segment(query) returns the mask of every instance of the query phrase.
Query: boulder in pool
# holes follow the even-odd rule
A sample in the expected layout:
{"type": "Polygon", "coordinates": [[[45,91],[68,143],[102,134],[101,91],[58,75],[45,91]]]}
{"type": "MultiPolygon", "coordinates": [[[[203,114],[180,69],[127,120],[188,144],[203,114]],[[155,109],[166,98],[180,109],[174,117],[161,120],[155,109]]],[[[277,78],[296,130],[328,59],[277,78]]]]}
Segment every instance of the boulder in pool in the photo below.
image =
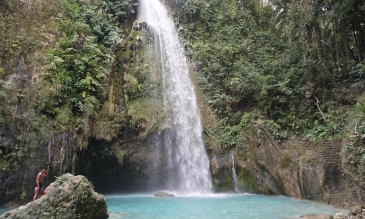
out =
{"type": "Polygon", "coordinates": [[[154,196],[157,197],[175,197],[175,195],[167,191],[159,191],[155,193],[154,196]]]}
{"type": "Polygon", "coordinates": [[[109,217],[107,211],[107,205],[104,196],[95,192],[91,183],[82,175],[74,176],[71,174],[65,174],[57,178],[58,179],[53,183],[51,183],[47,194],[36,200],[25,205],[5,213],[0,218],[1,219],[24,219],[35,218],[39,219],[60,218],[72,218],[79,219],[83,218],[94,219],[105,219],[109,217]]]}

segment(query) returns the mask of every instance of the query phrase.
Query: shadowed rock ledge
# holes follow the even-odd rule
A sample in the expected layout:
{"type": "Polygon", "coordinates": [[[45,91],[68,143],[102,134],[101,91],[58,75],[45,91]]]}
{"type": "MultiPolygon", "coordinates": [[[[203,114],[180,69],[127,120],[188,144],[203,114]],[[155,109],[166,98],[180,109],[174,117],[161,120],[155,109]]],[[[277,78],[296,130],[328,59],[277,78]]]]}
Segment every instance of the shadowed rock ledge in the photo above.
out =
{"type": "Polygon", "coordinates": [[[71,174],[65,174],[57,178],[55,182],[51,184],[47,194],[36,200],[25,205],[5,213],[0,218],[1,219],[26,219],[35,218],[42,219],[55,218],[59,219],[78,218],[101,219],[108,218],[106,201],[103,195],[94,192],[92,184],[82,175],[74,176],[71,174]]]}

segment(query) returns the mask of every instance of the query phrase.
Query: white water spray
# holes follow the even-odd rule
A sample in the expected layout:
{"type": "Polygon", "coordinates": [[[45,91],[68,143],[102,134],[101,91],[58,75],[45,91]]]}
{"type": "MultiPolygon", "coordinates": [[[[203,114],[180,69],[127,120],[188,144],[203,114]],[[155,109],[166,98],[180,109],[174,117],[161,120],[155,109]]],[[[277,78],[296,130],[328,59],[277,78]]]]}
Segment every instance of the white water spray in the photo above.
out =
{"type": "Polygon", "coordinates": [[[234,152],[232,149],[230,153],[231,168],[232,176],[234,184],[234,190],[237,194],[239,191],[238,183],[235,167],[235,163],[234,158],[235,160],[234,156],[234,152]]]}
{"type": "Polygon", "coordinates": [[[163,166],[167,169],[167,178],[163,179],[166,189],[182,194],[194,193],[201,194],[211,193],[212,187],[211,178],[209,168],[209,160],[205,150],[202,135],[202,125],[193,84],[190,79],[186,58],[182,47],[179,41],[177,32],[175,26],[164,5],[158,0],[139,0],[139,22],[146,22],[155,42],[159,47],[156,51],[161,60],[163,78],[165,127],[170,128],[169,137],[165,139],[162,146],[156,146],[164,152],[158,152],[159,156],[164,153],[168,158],[157,158],[154,162],[160,162],[163,160],[167,163],[160,165],[153,164],[154,167],[163,166]]]}

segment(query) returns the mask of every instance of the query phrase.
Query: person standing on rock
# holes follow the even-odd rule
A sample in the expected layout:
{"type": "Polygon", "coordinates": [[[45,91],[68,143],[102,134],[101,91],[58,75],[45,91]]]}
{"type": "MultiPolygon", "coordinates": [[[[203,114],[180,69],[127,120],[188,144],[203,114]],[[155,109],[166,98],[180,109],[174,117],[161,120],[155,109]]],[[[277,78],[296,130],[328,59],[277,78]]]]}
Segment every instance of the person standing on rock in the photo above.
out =
{"type": "Polygon", "coordinates": [[[42,186],[44,185],[42,185],[44,178],[48,177],[47,176],[47,172],[46,168],[44,168],[37,174],[36,178],[35,193],[33,199],[33,201],[40,197],[41,194],[43,190],[42,186]]]}

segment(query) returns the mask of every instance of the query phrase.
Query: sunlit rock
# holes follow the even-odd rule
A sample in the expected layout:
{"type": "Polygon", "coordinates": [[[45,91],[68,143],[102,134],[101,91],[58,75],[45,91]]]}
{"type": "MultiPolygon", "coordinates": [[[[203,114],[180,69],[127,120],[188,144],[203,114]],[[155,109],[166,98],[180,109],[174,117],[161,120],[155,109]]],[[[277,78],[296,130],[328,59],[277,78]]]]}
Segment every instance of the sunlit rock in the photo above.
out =
{"type": "Polygon", "coordinates": [[[333,218],[334,219],[344,219],[345,217],[345,215],[341,213],[336,213],[333,218]]]}
{"type": "Polygon", "coordinates": [[[57,178],[55,182],[51,184],[47,194],[36,200],[25,205],[5,213],[0,218],[1,219],[22,219],[35,218],[39,219],[58,218],[77,218],[100,219],[104,219],[108,218],[106,201],[103,195],[94,192],[92,184],[82,175],[74,176],[71,174],[65,174],[57,178]]]}

